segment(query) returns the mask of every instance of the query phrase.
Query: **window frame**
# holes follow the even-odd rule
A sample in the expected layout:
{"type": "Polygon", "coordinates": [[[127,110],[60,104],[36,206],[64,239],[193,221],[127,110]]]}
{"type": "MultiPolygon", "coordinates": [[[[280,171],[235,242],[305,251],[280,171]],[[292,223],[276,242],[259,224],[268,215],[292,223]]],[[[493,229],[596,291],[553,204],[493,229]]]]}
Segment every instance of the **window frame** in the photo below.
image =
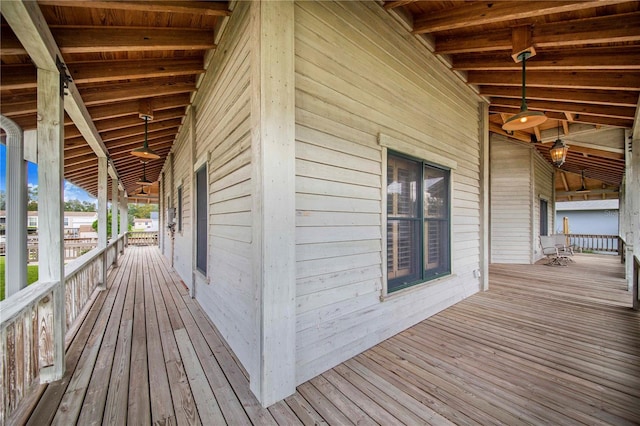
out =
{"type": "Polygon", "coordinates": [[[195,172],[195,184],[196,188],[195,192],[196,196],[195,203],[195,220],[196,240],[195,244],[196,248],[195,255],[196,260],[195,263],[196,272],[197,271],[207,277],[208,249],[208,169],[206,161],[195,172]],[[200,185],[198,182],[200,172],[204,172],[204,200],[201,199],[200,185]],[[201,268],[200,261],[200,251],[202,248],[200,238],[204,238],[204,268],[201,268]],[[200,229],[202,225],[200,216],[202,207],[201,202],[204,202],[204,232],[200,229]]]}
{"type": "MultiPolygon", "coordinates": [[[[451,275],[452,271],[451,262],[451,169],[392,150],[386,152],[387,163],[392,159],[404,160],[413,164],[418,186],[415,190],[420,196],[416,198],[416,203],[413,216],[403,215],[390,215],[387,210],[385,225],[387,232],[387,251],[385,261],[387,265],[387,294],[391,294],[416,285],[451,275]],[[415,272],[406,274],[415,276],[408,281],[403,281],[405,274],[393,279],[389,277],[388,263],[391,255],[389,251],[389,225],[399,226],[401,223],[410,224],[411,231],[416,238],[410,249],[418,251],[409,255],[413,258],[415,272]],[[424,183],[428,169],[436,171],[445,177],[446,193],[444,197],[446,204],[444,213],[436,218],[425,214],[425,192],[424,183]],[[439,253],[443,258],[438,260],[438,267],[429,268],[427,259],[428,230],[431,223],[436,224],[436,229],[443,230],[439,228],[444,224],[445,228],[438,241],[439,253]]],[[[386,210],[388,204],[384,204],[386,210]]]]}
{"type": "Polygon", "coordinates": [[[177,230],[181,235],[183,231],[183,222],[182,224],[183,216],[183,185],[179,185],[177,189],[177,207],[176,205],[177,210],[176,215],[177,213],[177,230]]]}
{"type": "Polygon", "coordinates": [[[411,141],[394,137],[384,133],[378,133],[378,144],[381,148],[382,167],[381,180],[381,186],[382,199],[381,205],[382,221],[381,225],[382,239],[382,285],[380,299],[381,303],[390,298],[395,298],[437,283],[455,278],[455,260],[453,256],[455,249],[455,243],[453,237],[453,220],[455,216],[455,211],[453,203],[453,189],[455,185],[455,171],[458,167],[457,161],[436,152],[431,148],[427,148],[418,141],[411,141]],[[449,209],[449,231],[448,236],[449,272],[427,280],[419,280],[409,286],[389,291],[388,282],[387,260],[388,256],[387,251],[387,165],[388,151],[403,156],[424,162],[433,167],[449,171],[448,199],[449,209]]]}

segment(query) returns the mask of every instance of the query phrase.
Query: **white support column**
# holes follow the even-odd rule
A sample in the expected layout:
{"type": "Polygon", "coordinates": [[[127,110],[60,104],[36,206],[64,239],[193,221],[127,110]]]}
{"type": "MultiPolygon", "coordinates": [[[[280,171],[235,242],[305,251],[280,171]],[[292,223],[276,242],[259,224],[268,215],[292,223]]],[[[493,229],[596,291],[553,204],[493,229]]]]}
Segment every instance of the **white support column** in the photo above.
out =
{"type": "MultiPolygon", "coordinates": [[[[107,248],[107,188],[108,182],[107,157],[99,157],[98,160],[98,243],[97,247],[103,249],[107,248]]],[[[107,268],[106,261],[106,250],[103,256],[103,260],[100,275],[100,289],[105,289],[106,287],[107,276],[106,272],[107,268]]]]}
{"type": "Polygon", "coordinates": [[[26,209],[27,201],[26,164],[24,156],[23,131],[15,122],[0,114],[0,125],[7,135],[6,158],[6,226],[5,265],[5,299],[16,293],[27,286],[27,214],[26,209]]]}
{"type": "MultiPolygon", "coordinates": [[[[128,231],[128,199],[125,191],[120,191],[120,229],[119,227],[120,234],[126,234],[128,231]]],[[[123,252],[124,250],[124,246],[126,243],[126,237],[123,246],[123,252]]]]}
{"type": "Polygon", "coordinates": [[[63,152],[64,134],[64,113],[59,72],[37,69],[37,109],[38,113],[37,136],[39,158],[38,169],[39,203],[38,218],[39,257],[39,282],[60,282],[53,292],[53,328],[54,363],[53,367],[42,368],[40,374],[40,382],[48,382],[60,379],[64,373],[65,368],[64,353],[64,339],[66,330],[64,275],[63,184],[64,160],[63,152]]]}
{"type": "Polygon", "coordinates": [[[265,407],[270,405],[294,393],[296,384],[296,310],[295,301],[296,289],[295,266],[295,86],[294,57],[294,3],[289,0],[274,2],[251,2],[252,88],[252,115],[253,219],[253,274],[256,285],[256,321],[258,349],[250,384],[251,389],[265,407]]]}
{"type": "MultiPolygon", "coordinates": [[[[118,228],[119,221],[118,220],[119,202],[119,198],[118,179],[113,177],[111,181],[112,185],[112,192],[111,211],[112,215],[111,226],[111,241],[116,241],[119,235],[118,228]]],[[[113,266],[117,266],[118,251],[116,246],[115,254],[113,264],[113,266]]]]}
{"type": "Polygon", "coordinates": [[[483,102],[479,104],[480,127],[479,128],[480,151],[481,155],[480,164],[481,217],[480,227],[481,226],[480,266],[479,273],[480,287],[484,291],[489,290],[489,264],[490,242],[490,224],[489,220],[490,208],[490,195],[489,190],[490,170],[489,163],[490,159],[489,152],[489,143],[488,104],[483,102]]]}
{"type": "MultiPolygon", "coordinates": [[[[628,253],[627,264],[634,264],[631,253],[640,259],[640,167],[640,132],[638,129],[640,126],[636,119],[636,129],[632,136],[631,145],[630,178],[628,182],[627,191],[629,195],[627,199],[630,214],[629,221],[629,229],[631,230],[629,240],[633,247],[628,253]]],[[[630,277],[631,281],[628,289],[631,291],[633,288],[633,272],[630,277]]]]}

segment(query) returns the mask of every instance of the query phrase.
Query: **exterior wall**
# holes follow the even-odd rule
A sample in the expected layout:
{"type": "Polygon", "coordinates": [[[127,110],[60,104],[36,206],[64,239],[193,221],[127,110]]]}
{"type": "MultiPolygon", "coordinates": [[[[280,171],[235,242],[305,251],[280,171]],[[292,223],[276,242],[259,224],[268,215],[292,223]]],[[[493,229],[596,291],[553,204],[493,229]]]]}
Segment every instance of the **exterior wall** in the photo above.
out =
{"type": "Polygon", "coordinates": [[[297,2],[295,11],[296,55],[296,236],[297,290],[296,381],[301,383],[391,336],[478,291],[480,286],[472,271],[479,269],[480,219],[478,98],[435,58],[418,52],[425,48],[376,3],[356,2],[297,2]],[[382,295],[384,287],[386,212],[383,202],[386,191],[386,148],[377,143],[380,132],[434,159],[458,162],[452,173],[452,275],[387,296],[382,295]]]}
{"type": "Polygon", "coordinates": [[[530,264],[532,259],[531,248],[533,246],[532,197],[533,197],[531,148],[508,141],[507,138],[492,134],[490,146],[491,218],[491,263],[513,263],[530,264]]]}
{"type": "Polygon", "coordinates": [[[173,171],[174,175],[173,188],[173,193],[175,197],[173,201],[173,205],[176,209],[176,224],[174,236],[174,244],[173,263],[174,267],[185,283],[190,287],[193,265],[192,249],[191,188],[190,172],[193,173],[191,162],[191,149],[190,132],[186,131],[189,124],[185,124],[174,147],[174,164],[173,171]],[[178,188],[182,185],[182,212],[178,212],[178,188]],[[177,222],[179,213],[182,215],[182,230],[178,232],[178,226],[177,222]]]}
{"type": "MultiPolygon", "coordinates": [[[[208,187],[209,206],[207,278],[197,271],[195,297],[215,324],[250,376],[258,373],[251,368],[257,364],[255,296],[256,290],[252,272],[252,186],[250,102],[251,96],[250,59],[249,2],[239,2],[230,19],[226,31],[215,52],[212,68],[208,69],[194,103],[196,110],[196,164],[207,164],[209,178],[208,187]]],[[[184,144],[176,152],[176,158],[183,158],[182,150],[189,144],[184,144]]],[[[185,168],[181,159],[178,163],[180,169],[185,168]]],[[[183,126],[183,132],[188,133],[187,126],[183,126]]],[[[185,281],[190,278],[181,275],[185,281]]]]}
{"type": "Polygon", "coordinates": [[[533,215],[532,223],[533,227],[532,242],[532,264],[544,257],[541,250],[539,238],[540,232],[540,200],[543,199],[548,202],[547,218],[548,228],[548,233],[553,234],[555,229],[554,218],[554,169],[535,149],[530,149],[533,162],[533,174],[534,178],[533,197],[532,199],[533,205],[532,211],[533,215]]]}

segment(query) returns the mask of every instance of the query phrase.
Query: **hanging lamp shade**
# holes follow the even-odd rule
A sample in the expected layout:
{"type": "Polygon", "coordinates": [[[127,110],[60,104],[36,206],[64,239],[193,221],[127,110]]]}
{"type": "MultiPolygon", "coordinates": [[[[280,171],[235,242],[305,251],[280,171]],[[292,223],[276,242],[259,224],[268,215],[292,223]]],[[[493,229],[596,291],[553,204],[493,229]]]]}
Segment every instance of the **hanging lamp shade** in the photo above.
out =
{"type": "Polygon", "coordinates": [[[554,144],[550,150],[550,155],[553,163],[556,167],[560,167],[564,164],[568,150],[568,146],[560,139],[559,132],[560,123],[558,120],[558,136],[554,144]]]}
{"type": "Polygon", "coordinates": [[[143,176],[135,183],[142,186],[147,186],[152,184],[153,182],[147,179],[146,174],[146,162],[142,162],[143,164],[143,176]]]}
{"type": "Polygon", "coordinates": [[[160,155],[153,151],[148,145],[148,118],[149,118],[146,114],[144,117],[145,126],[144,135],[144,143],[142,147],[132,150],[131,153],[132,155],[148,160],[152,160],[159,159],[160,155]]]}
{"type": "Polygon", "coordinates": [[[526,59],[530,56],[530,52],[522,52],[518,57],[522,63],[522,101],[519,113],[516,114],[506,120],[502,127],[503,130],[508,131],[522,130],[534,127],[544,123],[547,119],[546,115],[542,112],[538,111],[529,111],[526,102],[526,59]]]}
{"type": "Polygon", "coordinates": [[[578,193],[587,193],[591,192],[591,190],[586,188],[585,183],[584,170],[582,170],[581,173],[581,188],[575,191],[578,193]]]}

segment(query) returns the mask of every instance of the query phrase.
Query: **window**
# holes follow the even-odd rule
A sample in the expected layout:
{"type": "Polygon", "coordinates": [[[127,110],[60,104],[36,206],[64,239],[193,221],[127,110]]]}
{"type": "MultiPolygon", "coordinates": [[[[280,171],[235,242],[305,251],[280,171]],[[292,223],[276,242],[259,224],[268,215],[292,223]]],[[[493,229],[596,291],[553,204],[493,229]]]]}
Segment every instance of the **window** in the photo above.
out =
{"type": "Polygon", "coordinates": [[[547,200],[540,199],[540,219],[539,217],[540,225],[540,235],[544,236],[548,236],[548,204],[547,200]]]}
{"type": "Polygon", "coordinates": [[[182,232],[182,219],[183,201],[182,196],[183,198],[183,189],[182,185],[178,187],[177,192],[177,228],[178,232],[182,232]]]}
{"type": "Polygon", "coordinates": [[[64,226],[67,227],[69,226],[69,219],[68,217],[64,217],[64,226]]]}
{"type": "Polygon", "coordinates": [[[449,189],[450,171],[424,162],[389,152],[387,166],[387,265],[388,279],[387,288],[389,293],[429,280],[450,274],[450,226],[449,189]]]}
{"type": "Polygon", "coordinates": [[[37,216],[32,216],[28,217],[28,222],[27,226],[29,227],[33,227],[34,228],[38,226],[38,220],[37,216]]]}
{"type": "Polygon", "coordinates": [[[206,275],[207,271],[207,238],[208,234],[207,225],[207,206],[208,202],[207,195],[207,171],[206,164],[196,171],[196,269],[206,275]]]}

